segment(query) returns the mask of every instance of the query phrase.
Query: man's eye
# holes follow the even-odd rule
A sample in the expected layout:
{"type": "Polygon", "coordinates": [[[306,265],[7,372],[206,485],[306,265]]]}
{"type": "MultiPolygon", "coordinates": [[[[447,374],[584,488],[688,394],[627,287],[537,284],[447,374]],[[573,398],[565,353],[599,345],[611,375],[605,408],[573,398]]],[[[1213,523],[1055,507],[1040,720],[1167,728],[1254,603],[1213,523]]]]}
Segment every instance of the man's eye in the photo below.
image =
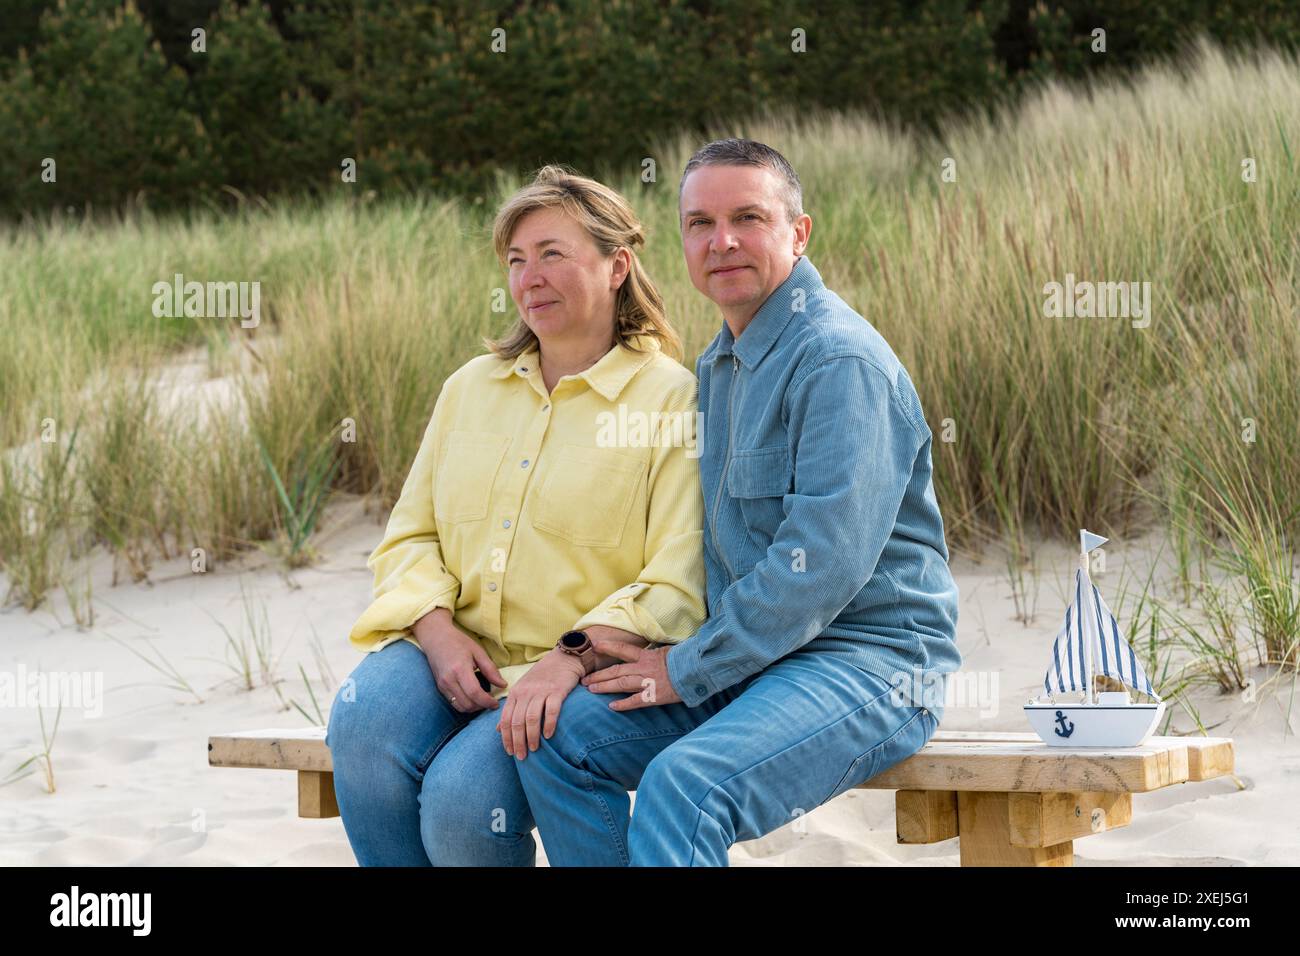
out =
{"type": "Polygon", "coordinates": [[[740,217],[743,219],[750,218],[758,218],[756,214],[749,213],[751,214],[744,214],[740,217]]]}
{"type": "Polygon", "coordinates": [[[699,219],[694,219],[688,224],[692,226],[705,222],[705,220],[699,219]]]}

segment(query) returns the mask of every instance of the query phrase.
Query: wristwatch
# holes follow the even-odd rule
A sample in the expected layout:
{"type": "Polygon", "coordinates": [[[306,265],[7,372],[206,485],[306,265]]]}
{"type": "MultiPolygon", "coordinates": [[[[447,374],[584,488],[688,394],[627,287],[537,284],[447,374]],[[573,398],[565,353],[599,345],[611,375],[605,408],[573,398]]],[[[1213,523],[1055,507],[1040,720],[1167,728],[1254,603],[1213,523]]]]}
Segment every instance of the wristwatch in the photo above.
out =
{"type": "Polygon", "coordinates": [[[586,632],[581,630],[571,630],[564,633],[558,641],[556,646],[561,652],[577,658],[581,661],[584,667],[585,674],[589,674],[598,668],[597,653],[586,632]]]}

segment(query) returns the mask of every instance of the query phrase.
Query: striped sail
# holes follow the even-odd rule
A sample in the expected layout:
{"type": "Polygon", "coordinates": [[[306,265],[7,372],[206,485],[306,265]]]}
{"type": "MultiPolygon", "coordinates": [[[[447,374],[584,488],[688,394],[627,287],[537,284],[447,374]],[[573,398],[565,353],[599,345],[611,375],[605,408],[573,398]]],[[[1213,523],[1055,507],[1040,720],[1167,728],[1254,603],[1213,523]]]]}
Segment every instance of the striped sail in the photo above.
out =
{"type": "Polygon", "coordinates": [[[1067,609],[1064,623],[1053,644],[1052,657],[1045,677],[1044,688],[1047,694],[1088,691],[1085,641],[1094,640],[1094,665],[1097,671],[1155,699],[1160,700],[1130,645],[1120,635],[1116,619],[1105,603],[1095,585],[1084,581],[1083,569],[1076,569],[1076,596],[1067,609]]]}

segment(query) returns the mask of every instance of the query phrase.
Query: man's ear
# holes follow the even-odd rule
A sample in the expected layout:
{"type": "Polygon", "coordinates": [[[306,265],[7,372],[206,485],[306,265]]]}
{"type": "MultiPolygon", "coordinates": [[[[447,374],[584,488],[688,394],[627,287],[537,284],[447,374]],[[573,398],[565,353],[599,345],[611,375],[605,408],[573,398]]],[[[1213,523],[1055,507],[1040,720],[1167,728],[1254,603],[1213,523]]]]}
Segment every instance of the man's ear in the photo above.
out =
{"type": "Polygon", "coordinates": [[[803,255],[810,239],[812,224],[812,218],[805,213],[796,219],[794,223],[794,239],[793,252],[796,257],[803,255]]]}

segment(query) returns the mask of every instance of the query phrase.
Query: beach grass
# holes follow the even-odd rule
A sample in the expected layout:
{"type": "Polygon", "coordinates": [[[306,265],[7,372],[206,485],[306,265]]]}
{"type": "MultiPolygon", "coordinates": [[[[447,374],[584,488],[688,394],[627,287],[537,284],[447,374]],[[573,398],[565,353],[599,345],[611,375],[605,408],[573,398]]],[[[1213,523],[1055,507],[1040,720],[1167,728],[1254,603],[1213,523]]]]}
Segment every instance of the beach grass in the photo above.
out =
{"type": "MultiPolygon", "coordinates": [[[[1295,546],[1300,528],[1300,172],[1300,62],[1269,52],[1231,57],[1203,43],[1182,62],[1084,89],[1048,84],[1017,106],[922,138],[887,129],[865,116],[760,114],[715,133],[756,137],[779,148],[800,172],[814,228],[808,253],[830,287],[876,326],[907,366],[933,433],[934,485],[950,545],[978,555],[993,546],[1005,557],[1020,616],[1029,623],[1037,607],[1033,541],[1074,541],[1081,526],[1117,539],[1155,526],[1169,529],[1181,601],[1156,612],[1199,653],[1219,649],[1208,677],[1227,688],[1246,673],[1223,613],[1247,626],[1255,660],[1294,669],[1300,613],[1295,546]],[[1150,284],[1145,316],[1050,317],[1046,289],[1071,280],[1150,284]],[[1240,592],[1206,590],[1208,560],[1219,561],[1240,592]]],[[[479,203],[424,196],[377,201],[361,190],[316,203],[249,204],[236,214],[161,218],[139,210],[97,223],[70,218],[0,230],[0,448],[0,557],[13,599],[35,608],[58,583],[63,565],[90,541],[109,547],[132,579],[147,575],[151,561],[183,553],[213,562],[276,540],[290,566],[308,556],[324,498],[333,490],[372,494],[382,510],[396,501],[444,379],[512,323],[515,312],[488,236],[493,209],[522,180],[505,174],[479,203]],[[261,321],[156,316],[154,283],[186,280],[260,283],[261,321]],[[208,377],[160,395],[151,388],[166,368],[198,348],[208,377]],[[40,445],[42,426],[50,420],[78,442],[40,445]]],[[[643,259],[693,360],[721,325],[717,310],[691,286],[682,261],[676,214],[677,174],[702,137],[693,134],[646,145],[659,174],[645,183],[636,170],[591,170],[625,193],[648,227],[643,259]]]]}

